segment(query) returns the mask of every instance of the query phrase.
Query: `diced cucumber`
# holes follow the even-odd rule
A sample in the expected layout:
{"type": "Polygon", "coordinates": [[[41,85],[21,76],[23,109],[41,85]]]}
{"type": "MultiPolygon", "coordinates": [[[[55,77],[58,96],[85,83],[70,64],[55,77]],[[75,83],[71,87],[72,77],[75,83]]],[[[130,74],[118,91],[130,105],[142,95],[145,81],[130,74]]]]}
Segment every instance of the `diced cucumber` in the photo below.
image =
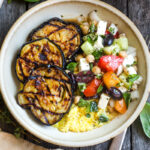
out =
{"type": "Polygon", "coordinates": [[[119,54],[120,48],[118,44],[113,44],[113,45],[105,47],[104,48],[104,53],[107,55],[111,55],[112,54],[116,55],[118,52],[119,54]]]}
{"type": "Polygon", "coordinates": [[[130,89],[132,85],[132,83],[127,81],[127,77],[129,77],[124,73],[122,73],[119,77],[119,78],[124,85],[127,89],[130,89]]]}
{"type": "Polygon", "coordinates": [[[115,39],[114,42],[119,45],[121,50],[127,50],[128,48],[128,39],[125,37],[123,36],[118,39],[115,39]]]}
{"type": "Polygon", "coordinates": [[[81,48],[84,52],[86,55],[92,54],[94,52],[94,48],[90,42],[86,41],[81,45],[81,48]]]}

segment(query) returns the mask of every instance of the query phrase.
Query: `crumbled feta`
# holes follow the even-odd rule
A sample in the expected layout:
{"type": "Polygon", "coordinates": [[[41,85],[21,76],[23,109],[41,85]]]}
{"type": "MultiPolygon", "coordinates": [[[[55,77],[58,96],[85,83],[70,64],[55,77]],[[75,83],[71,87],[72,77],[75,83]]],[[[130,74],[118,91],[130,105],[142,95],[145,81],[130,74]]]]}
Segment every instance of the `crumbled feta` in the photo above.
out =
{"type": "Polygon", "coordinates": [[[117,70],[117,76],[119,76],[123,71],[123,67],[124,66],[120,65],[117,70]]]}
{"type": "Polygon", "coordinates": [[[128,65],[132,65],[134,63],[135,59],[132,55],[128,55],[124,60],[123,62],[123,66],[126,67],[128,65]]]}
{"type": "Polygon", "coordinates": [[[127,51],[127,55],[132,55],[134,58],[136,55],[136,48],[129,46],[127,51]]]}
{"type": "Polygon", "coordinates": [[[116,34],[118,31],[118,29],[116,25],[112,23],[109,27],[109,31],[114,35],[116,35],[116,34]]]}
{"type": "Polygon", "coordinates": [[[127,67],[126,66],[125,71],[128,75],[137,74],[137,73],[134,67],[130,66],[131,67],[127,67]]]}
{"type": "Polygon", "coordinates": [[[98,103],[98,107],[102,109],[105,109],[106,108],[108,103],[110,99],[111,98],[107,95],[103,93],[102,93],[98,103]]]}
{"type": "Polygon", "coordinates": [[[96,42],[94,44],[94,48],[96,49],[100,49],[104,47],[103,44],[103,38],[100,36],[98,36],[98,38],[96,42]]]}
{"type": "Polygon", "coordinates": [[[137,90],[133,91],[131,93],[131,99],[138,99],[139,97],[139,91],[137,90]]]}
{"type": "Polygon", "coordinates": [[[123,93],[127,92],[127,88],[126,88],[123,86],[119,87],[118,89],[123,93]]]}
{"type": "Polygon", "coordinates": [[[97,29],[97,34],[100,35],[104,35],[106,31],[107,26],[107,22],[101,20],[98,22],[97,29]]]}
{"type": "Polygon", "coordinates": [[[138,84],[138,85],[143,81],[143,77],[141,75],[135,82],[134,80],[134,84],[138,84]]]}
{"type": "Polygon", "coordinates": [[[85,58],[81,58],[79,64],[79,71],[86,71],[90,70],[90,66],[88,62],[87,62],[85,58]]]}

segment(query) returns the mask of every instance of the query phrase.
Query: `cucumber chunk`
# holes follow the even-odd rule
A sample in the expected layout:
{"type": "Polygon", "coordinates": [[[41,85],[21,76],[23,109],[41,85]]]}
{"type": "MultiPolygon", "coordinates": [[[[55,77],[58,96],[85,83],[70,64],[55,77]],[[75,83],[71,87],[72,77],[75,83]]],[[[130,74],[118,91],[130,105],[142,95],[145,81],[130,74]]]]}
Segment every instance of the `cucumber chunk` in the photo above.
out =
{"type": "Polygon", "coordinates": [[[104,53],[107,55],[112,55],[110,54],[116,55],[118,52],[119,54],[120,48],[118,44],[113,44],[113,45],[105,47],[104,48],[104,53]]]}
{"type": "Polygon", "coordinates": [[[119,45],[121,50],[127,50],[128,48],[128,39],[125,37],[123,36],[118,39],[114,39],[116,40],[114,42],[119,45]]]}
{"type": "Polygon", "coordinates": [[[92,54],[94,52],[94,48],[90,42],[86,41],[81,45],[81,48],[84,52],[86,55],[92,54]]]}

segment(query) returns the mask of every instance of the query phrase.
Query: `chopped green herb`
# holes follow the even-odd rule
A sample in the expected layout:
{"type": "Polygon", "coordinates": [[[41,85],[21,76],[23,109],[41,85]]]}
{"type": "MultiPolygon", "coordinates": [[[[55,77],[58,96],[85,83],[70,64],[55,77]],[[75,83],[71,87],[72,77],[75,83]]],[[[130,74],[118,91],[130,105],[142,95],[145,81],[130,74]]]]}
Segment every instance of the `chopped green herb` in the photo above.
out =
{"type": "Polygon", "coordinates": [[[144,108],[140,114],[140,118],[144,132],[147,137],[150,138],[150,103],[147,102],[145,106],[144,107],[144,108]]]}
{"type": "Polygon", "coordinates": [[[93,63],[88,64],[90,65],[90,69],[91,71],[93,67],[93,63]]]}
{"type": "Polygon", "coordinates": [[[114,33],[114,28],[110,27],[109,26],[109,30],[108,28],[109,32],[111,32],[113,35],[114,33]]]}
{"type": "Polygon", "coordinates": [[[30,2],[39,2],[41,0],[25,0],[23,1],[30,2]]]}
{"type": "Polygon", "coordinates": [[[100,74],[96,75],[96,77],[97,79],[101,79],[102,75],[103,74],[100,74]]]}
{"type": "Polygon", "coordinates": [[[125,92],[124,94],[123,92],[123,97],[125,101],[127,108],[128,108],[131,101],[131,94],[129,92],[125,92]]]}
{"type": "Polygon", "coordinates": [[[72,72],[73,72],[77,65],[77,63],[76,62],[72,62],[68,64],[66,68],[72,72]]]}
{"type": "Polygon", "coordinates": [[[99,49],[101,50],[97,50],[92,53],[92,54],[95,58],[97,61],[103,54],[103,49],[99,49]]]}
{"type": "Polygon", "coordinates": [[[7,0],[7,2],[9,5],[12,1],[13,0],[7,0]]]}
{"type": "Polygon", "coordinates": [[[88,112],[86,115],[87,118],[90,118],[91,116],[88,112]]]}
{"type": "Polygon", "coordinates": [[[84,99],[81,98],[78,103],[78,106],[81,107],[87,107],[89,104],[89,102],[84,100],[84,99]]]}
{"type": "Polygon", "coordinates": [[[92,33],[89,34],[83,37],[83,40],[86,41],[87,41],[93,45],[96,40],[97,40],[98,36],[92,33]]]}
{"type": "Polygon", "coordinates": [[[100,93],[103,89],[103,85],[102,87],[101,83],[97,90],[97,93],[100,93]]]}
{"type": "Polygon", "coordinates": [[[119,83],[115,86],[120,87],[121,85],[121,83],[119,83]]]}
{"type": "Polygon", "coordinates": [[[78,87],[80,92],[84,92],[84,91],[86,88],[86,84],[84,83],[78,83],[78,87]]]}
{"type": "Polygon", "coordinates": [[[90,27],[90,33],[94,33],[96,31],[96,27],[93,22],[90,27]]]}
{"type": "Polygon", "coordinates": [[[132,65],[136,65],[137,63],[137,61],[134,61],[132,65]]]}
{"type": "Polygon", "coordinates": [[[99,121],[100,123],[105,122],[107,122],[109,119],[106,115],[102,114],[101,116],[100,114],[99,121]]]}
{"type": "Polygon", "coordinates": [[[97,112],[98,111],[98,107],[96,102],[92,101],[90,103],[90,112],[97,112]]]}
{"type": "Polygon", "coordinates": [[[140,76],[136,74],[132,74],[134,75],[129,75],[127,79],[127,81],[132,83],[137,80],[140,76]]]}

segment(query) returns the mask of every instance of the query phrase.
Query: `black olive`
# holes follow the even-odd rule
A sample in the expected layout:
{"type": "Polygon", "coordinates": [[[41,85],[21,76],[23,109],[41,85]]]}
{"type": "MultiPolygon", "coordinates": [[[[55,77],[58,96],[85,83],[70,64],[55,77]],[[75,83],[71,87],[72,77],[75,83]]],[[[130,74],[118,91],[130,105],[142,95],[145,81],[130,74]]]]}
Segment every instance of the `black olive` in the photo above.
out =
{"type": "Polygon", "coordinates": [[[109,90],[109,94],[113,99],[118,100],[122,99],[123,97],[123,95],[121,91],[115,87],[111,87],[109,90]]]}
{"type": "Polygon", "coordinates": [[[111,34],[107,34],[104,39],[104,46],[108,46],[112,45],[114,40],[114,36],[111,34]]]}
{"type": "Polygon", "coordinates": [[[96,95],[89,97],[83,96],[83,99],[86,100],[96,99],[100,98],[100,95],[96,94],[96,95]]]}

